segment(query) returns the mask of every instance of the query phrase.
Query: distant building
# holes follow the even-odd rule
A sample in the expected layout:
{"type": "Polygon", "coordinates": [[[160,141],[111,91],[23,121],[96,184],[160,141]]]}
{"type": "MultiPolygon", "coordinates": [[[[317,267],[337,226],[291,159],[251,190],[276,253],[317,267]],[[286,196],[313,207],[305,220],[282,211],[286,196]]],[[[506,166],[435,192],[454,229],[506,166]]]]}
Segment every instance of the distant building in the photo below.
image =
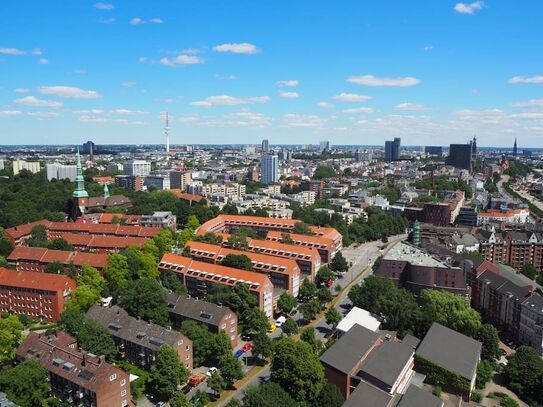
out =
{"type": "Polygon", "coordinates": [[[117,175],[115,178],[115,185],[128,189],[136,191],[142,191],[144,184],[144,177],[136,176],[121,175],[117,175]]]}
{"type": "Polygon", "coordinates": [[[119,163],[111,162],[109,163],[108,163],[106,167],[106,171],[109,173],[117,173],[115,172],[123,171],[123,165],[119,163]]]}
{"type": "Polygon", "coordinates": [[[178,189],[182,191],[186,190],[187,185],[192,182],[192,173],[185,171],[171,171],[170,174],[170,189],[178,189]]]}
{"type": "Polygon", "coordinates": [[[349,331],[354,325],[359,325],[372,331],[377,332],[380,327],[381,322],[366,310],[354,306],[340,322],[337,326],[338,336],[342,335],[349,331]]]}
{"type": "Polygon", "coordinates": [[[30,162],[22,160],[14,160],[12,164],[13,166],[13,173],[14,175],[18,175],[22,169],[29,171],[33,173],[37,173],[41,170],[39,162],[30,162]]]}
{"type": "Polygon", "coordinates": [[[131,160],[123,164],[123,171],[124,175],[133,176],[139,176],[144,177],[148,175],[151,171],[151,165],[149,162],[142,160],[131,160]]]}
{"type": "Polygon", "coordinates": [[[517,145],[517,139],[515,138],[513,149],[513,156],[517,156],[518,152],[517,145]]]}
{"type": "Polygon", "coordinates": [[[459,169],[464,169],[472,172],[475,163],[477,151],[476,142],[475,138],[467,144],[450,144],[449,152],[449,156],[447,158],[446,163],[459,169]]]}
{"type": "Polygon", "coordinates": [[[60,180],[64,179],[68,179],[73,182],[75,181],[77,169],[76,165],[65,165],[58,163],[46,163],[46,177],[48,181],[55,179],[60,180]]]}
{"type": "Polygon", "coordinates": [[[261,161],[261,182],[265,184],[269,184],[278,182],[279,178],[278,169],[278,159],[277,155],[263,154],[261,161]]]}
{"type": "Polygon", "coordinates": [[[97,151],[97,149],[95,143],[91,141],[86,141],[82,146],[82,153],[87,154],[96,153],[97,151]]]}
{"type": "Polygon", "coordinates": [[[321,154],[330,151],[330,142],[328,141],[321,141],[319,144],[319,151],[321,154]]]}
{"type": "Polygon", "coordinates": [[[135,406],[131,399],[130,374],[106,362],[104,356],[99,357],[79,350],[76,339],[62,331],[55,331],[51,334],[47,333],[39,334],[31,331],[15,352],[19,361],[34,360],[40,364],[49,374],[48,381],[52,388],[52,393],[58,398],[72,405],[103,407],[119,406],[123,407],[127,406],[131,407],[135,406]]]}
{"type": "Polygon", "coordinates": [[[143,215],[140,222],[141,226],[145,227],[162,228],[168,228],[176,232],[176,215],[174,215],[169,211],[159,211],[154,213],[151,215],[143,215]]]}
{"type": "MultiPolygon", "coordinates": [[[[4,161],[3,159],[0,159],[0,170],[4,170],[5,166],[4,161]]],[[[2,394],[1,392],[0,394],[2,394]]]]}
{"type": "Polygon", "coordinates": [[[144,185],[148,190],[152,189],[163,190],[170,190],[170,178],[168,175],[158,174],[150,174],[144,177],[144,185]]]}
{"type": "Polygon", "coordinates": [[[265,153],[269,152],[269,140],[267,139],[265,139],[262,141],[261,150],[264,154],[265,153]]]}
{"type": "Polygon", "coordinates": [[[394,140],[392,141],[386,141],[385,144],[385,162],[398,161],[400,157],[401,138],[394,138],[394,140]]]}
{"type": "Polygon", "coordinates": [[[442,157],[443,153],[443,147],[439,146],[426,146],[425,149],[425,154],[429,156],[433,156],[442,157]]]}

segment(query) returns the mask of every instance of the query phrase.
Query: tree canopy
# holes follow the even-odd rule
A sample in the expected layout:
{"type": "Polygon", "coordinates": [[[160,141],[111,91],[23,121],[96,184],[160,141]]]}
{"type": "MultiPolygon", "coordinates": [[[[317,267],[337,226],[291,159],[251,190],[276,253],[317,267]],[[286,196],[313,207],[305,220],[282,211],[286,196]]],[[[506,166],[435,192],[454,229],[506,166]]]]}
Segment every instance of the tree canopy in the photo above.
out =
{"type": "Polygon", "coordinates": [[[171,346],[167,344],[163,344],[156,354],[156,362],[151,372],[151,378],[150,383],[153,390],[164,397],[169,400],[171,398],[176,394],[177,386],[187,381],[189,372],[181,362],[178,352],[171,346]]]}
{"type": "Polygon", "coordinates": [[[47,381],[48,377],[48,372],[37,362],[33,360],[27,360],[17,366],[2,372],[0,376],[0,391],[5,392],[10,400],[22,407],[30,407],[41,406],[42,401],[47,398],[51,389],[50,383],[47,381]]]}
{"type": "Polygon", "coordinates": [[[286,407],[297,407],[298,403],[278,384],[273,382],[266,382],[268,383],[263,383],[257,386],[250,386],[245,392],[243,400],[243,407],[275,407],[279,406],[286,407]]]}
{"type": "Polygon", "coordinates": [[[221,263],[224,266],[231,267],[244,270],[251,271],[253,266],[251,259],[247,255],[241,254],[227,254],[224,258],[221,263]]]}
{"type": "Polygon", "coordinates": [[[168,311],[166,295],[165,291],[155,279],[143,278],[132,282],[121,289],[118,294],[117,303],[129,313],[132,317],[140,317],[145,320],[164,326],[168,324],[168,311]]]}

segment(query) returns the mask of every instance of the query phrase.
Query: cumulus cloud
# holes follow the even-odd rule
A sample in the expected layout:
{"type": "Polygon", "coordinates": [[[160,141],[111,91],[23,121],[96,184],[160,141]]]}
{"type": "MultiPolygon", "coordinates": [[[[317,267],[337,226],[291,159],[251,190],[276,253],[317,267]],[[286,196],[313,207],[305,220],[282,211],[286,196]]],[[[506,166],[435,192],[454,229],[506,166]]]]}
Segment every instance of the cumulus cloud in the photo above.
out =
{"type": "Polygon", "coordinates": [[[298,80],[281,80],[277,82],[277,85],[281,87],[285,86],[286,87],[293,87],[298,86],[299,82],[298,80]]]}
{"type": "Polygon", "coordinates": [[[512,114],[510,117],[514,119],[527,120],[543,120],[543,112],[523,112],[525,113],[512,114]]]}
{"type": "Polygon", "coordinates": [[[19,49],[15,48],[0,48],[0,54],[7,55],[25,55],[27,52],[24,50],[19,49]]]}
{"type": "Polygon", "coordinates": [[[142,19],[138,17],[135,17],[131,19],[129,23],[132,25],[140,25],[145,24],[145,21],[142,19]]]}
{"type": "Polygon", "coordinates": [[[0,117],[10,117],[17,116],[22,114],[22,112],[18,110],[2,110],[4,111],[0,111],[0,117]]]}
{"type": "Polygon", "coordinates": [[[355,108],[347,109],[343,110],[344,113],[353,114],[358,114],[360,113],[365,114],[374,112],[374,109],[367,107],[358,107],[360,108],[355,108]]]}
{"type": "Polygon", "coordinates": [[[244,98],[235,97],[227,95],[217,95],[215,96],[210,96],[203,100],[195,101],[189,103],[193,106],[209,107],[218,105],[225,106],[231,106],[249,104],[263,104],[269,102],[270,98],[267,96],[260,96],[244,98]]]}
{"type": "Polygon", "coordinates": [[[255,54],[261,51],[256,46],[250,43],[223,43],[225,44],[220,44],[213,47],[213,50],[217,52],[227,52],[241,54],[255,54]]]}
{"type": "Polygon", "coordinates": [[[399,104],[395,106],[395,109],[399,110],[410,111],[418,111],[425,110],[426,106],[422,104],[404,102],[399,104]]]}
{"type": "Polygon", "coordinates": [[[122,115],[146,115],[149,113],[145,111],[136,110],[124,109],[116,109],[112,111],[113,114],[122,115]]]}
{"type": "Polygon", "coordinates": [[[510,104],[511,107],[525,108],[538,107],[543,107],[543,99],[532,99],[527,101],[515,102],[510,104]]]}
{"type": "Polygon", "coordinates": [[[299,93],[295,92],[291,92],[281,91],[279,93],[279,97],[284,98],[291,99],[295,99],[299,97],[299,93]]]}
{"type": "Polygon", "coordinates": [[[124,81],[120,84],[124,87],[128,87],[128,88],[136,86],[136,82],[132,81],[124,81]]]}
{"type": "Polygon", "coordinates": [[[207,127],[239,127],[259,129],[269,127],[271,123],[269,118],[262,113],[250,112],[234,112],[218,117],[207,118],[198,122],[199,125],[207,127]]]}
{"type": "Polygon", "coordinates": [[[94,8],[101,10],[112,10],[114,9],[114,5],[110,3],[98,2],[94,4],[94,8]]]}
{"type": "Polygon", "coordinates": [[[432,51],[434,47],[430,45],[423,47],[423,50],[429,52],[427,51],[432,51]]]}
{"type": "Polygon", "coordinates": [[[543,84],[543,76],[537,75],[536,76],[532,76],[528,77],[524,76],[516,76],[509,79],[508,82],[510,84],[543,84]]]}
{"type": "Polygon", "coordinates": [[[159,18],[153,18],[148,21],[151,23],[158,24],[162,24],[163,22],[163,20],[159,18]]]}
{"type": "Polygon", "coordinates": [[[40,58],[38,62],[40,64],[44,65],[49,63],[48,59],[46,58],[40,58]]]}
{"type": "Polygon", "coordinates": [[[334,107],[334,105],[328,102],[323,101],[318,103],[318,107],[326,109],[330,109],[334,107]]]}
{"type": "Polygon", "coordinates": [[[362,95],[351,93],[342,93],[337,95],[333,96],[333,99],[343,102],[364,102],[369,100],[373,98],[370,96],[362,95]]]}
{"type": "Polygon", "coordinates": [[[41,94],[51,95],[63,98],[84,99],[92,99],[101,98],[102,96],[99,92],[92,90],[85,90],[77,87],[65,86],[43,86],[38,89],[41,94]]]}
{"type": "Polygon", "coordinates": [[[28,112],[27,115],[32,117],[43,118],[51,118],[60,116],[60,113],[56,112],[45,112],[38,111],[34,112],[28,112]]]}
{"type": "Polygon", "coordinates": [[[58,109],[63,107],[63,104],[59,102],[49,100],[45,100],[39,99],[33,96],[28,96],[12,101],[17,104],[32,107],[44,107],[58,109]]]}
{"type": "Polygon", "coordinates": [[[457,13],[473,15],[476,11],[482,9],[484,6],[484,1],[481,0],[470,3],[464,3],[460,2],[455,5],[454,9],[457,13]]]}
{"type": "MultiPolygon", "coordinates": [[[[201,64],[205,62],[205,59],[194,55],[181,54],[175,57],[165,57],[160,59],[160,64],[172,67],[188,65],[201,64]]],[[[140,62],[142,62],[141,59],[140,57],[140,62]]]]}
{"type": "Polygon", "coordinates": [[[229,75],[225,75],[215,74],[214,77],[215,79],[222,80],[234,80],[238,79],[236,75],[231,74],[229,75]]]}
{"type": "Polygon", "coordinates": [[[29,89],[27,88],[16,88],[14,91],[14,92],[19,93],[28,93],[29,91],[29,89]]]}
{"type": "Polygon", "coordinates": [[[355,84],[373,87],[409,87],[417,85],[421,82],[419,79],[412,77],[399,77],[393,78],[383,77],[379,78],[372,75],[365,75],[361,76],[351,76],[347,78],[347,81],[355,84]]]}
{"type": "Polygon", "coordinates": [[[284,114],[283,117],[284,124],[288,127],[294,127],[317,128],[321,128],[325,124],[326,120],[318,115],[312,115],[294,114],[290,113],[288,114],[284,114]]]}

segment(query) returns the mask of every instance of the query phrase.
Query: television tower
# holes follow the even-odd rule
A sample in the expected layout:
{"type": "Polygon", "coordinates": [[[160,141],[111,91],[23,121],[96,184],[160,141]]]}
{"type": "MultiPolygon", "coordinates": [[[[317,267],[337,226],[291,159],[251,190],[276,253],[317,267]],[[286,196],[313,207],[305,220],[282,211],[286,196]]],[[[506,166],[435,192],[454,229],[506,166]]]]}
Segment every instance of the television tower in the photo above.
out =
{"type": "Polygon", "coordinates": [[[164,130],[164,133],[166,137],[166,153],[169,154],[170,150],[170,136],[169,117],[168,112],[166,112],[166,118],[164,130]]]}

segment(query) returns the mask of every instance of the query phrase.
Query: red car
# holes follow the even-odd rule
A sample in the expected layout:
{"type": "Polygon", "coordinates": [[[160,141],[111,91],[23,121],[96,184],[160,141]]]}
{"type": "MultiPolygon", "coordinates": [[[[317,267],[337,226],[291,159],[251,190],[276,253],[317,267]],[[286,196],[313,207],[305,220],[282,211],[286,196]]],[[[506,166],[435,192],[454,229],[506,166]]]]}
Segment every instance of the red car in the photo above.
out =
{"type": "Polygon", "coordinates": [[[245,343],[242,348],[243,349],[241,349],[244,353],[248,351],[252,348],[252,344],[250,343],[245,343]]]}

